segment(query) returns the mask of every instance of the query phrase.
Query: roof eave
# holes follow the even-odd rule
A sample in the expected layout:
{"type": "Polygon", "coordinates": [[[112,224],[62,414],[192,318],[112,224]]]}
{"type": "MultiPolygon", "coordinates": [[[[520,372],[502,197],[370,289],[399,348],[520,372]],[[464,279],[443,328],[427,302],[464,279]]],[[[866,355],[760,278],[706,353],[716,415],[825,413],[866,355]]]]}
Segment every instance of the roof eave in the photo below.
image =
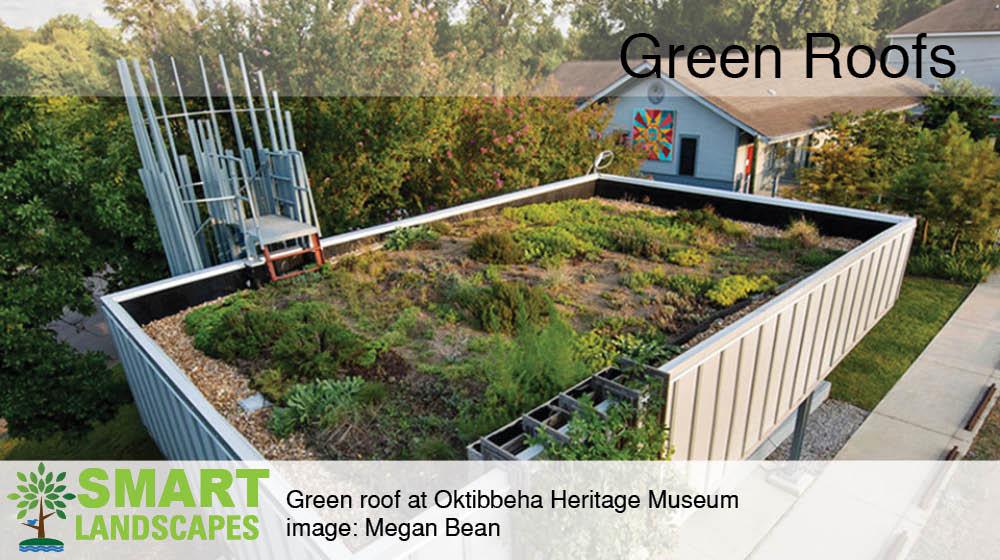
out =
{"type": "MultiPolygon", "coordinates": [[[[678,89],[683,93],[694,99],[737,127],[756,137],[764,139],[766,135],[741,121],[722,108],[712,103],[703,96],[686,87],[678,80],[660,75],[660,78],[678,89]]],[[[577,109],[582,109],[606,97],[629,82],[638,78],[625,74],[611,84],[589,98],[585,102],[578,104],[577,109]]],[[[652,65],[648,62],[644,62],[632,70],[640,72],[652,69],[652,65]]]]}
{"type": "Polygon", "coordinates": [[[982,30],[978,31],[948,31],[926,32],[903,32],[895,31],[886,35],[887,39],[900,38],[912,38],[922,33],[929,37],[982,36],[1000,35],[1000,30],[982,30]]]}

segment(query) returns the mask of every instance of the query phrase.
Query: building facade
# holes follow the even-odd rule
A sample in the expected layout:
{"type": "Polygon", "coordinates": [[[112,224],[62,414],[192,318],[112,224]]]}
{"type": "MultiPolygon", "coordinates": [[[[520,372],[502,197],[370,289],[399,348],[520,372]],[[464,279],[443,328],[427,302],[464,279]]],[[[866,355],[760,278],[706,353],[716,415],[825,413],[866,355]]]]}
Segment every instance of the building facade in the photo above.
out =
{"type": "MultiPolygon", "coordinates": [[[[919,34],[925,34],[921,42],[927,46],[925,53],[937,46],[944,45],[950,46],[956,53],[951,58],[956,64],[955,79],[968,79],[977,85],[991,88],[995,95],[1000,95],[1000,4],[994,0],[955,0],[903,25],[886,36],[890,44],[902,46],[911,52],[919,34]]],[[[929,60],[924,60],[920,79],[925,83],[932,86],[938,81],[928,70],[929,60]]],[[[917,68],[912,64],[907,74],[916,78],[917,68]]]]}

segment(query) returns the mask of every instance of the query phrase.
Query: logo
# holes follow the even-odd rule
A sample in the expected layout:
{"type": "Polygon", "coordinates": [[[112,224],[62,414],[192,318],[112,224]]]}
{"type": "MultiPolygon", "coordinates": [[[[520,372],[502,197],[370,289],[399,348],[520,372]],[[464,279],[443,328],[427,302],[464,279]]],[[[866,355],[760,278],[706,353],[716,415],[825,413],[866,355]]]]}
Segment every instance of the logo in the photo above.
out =
{"type": "Polygon", "coordinates": [[[39,463],[35,472],[17,472],[18,483],[16,487],[18,491],[7,495],[7,499],[16,502],[17,514],[16,518],[25,527],[35,532],[35,537],[26,539],[19,543],[19,551],[24,552],[62,552],[64,547],[63,542],[48,536],[46,529],[46,521],[54,515],[63,520],[67,518],[65,511],[68,502],[76,498],[74,494],[67,492],[67,485],[63,483],[66,476],[65,472],[56,473],[46,472],[44,463],[39,463]]]}

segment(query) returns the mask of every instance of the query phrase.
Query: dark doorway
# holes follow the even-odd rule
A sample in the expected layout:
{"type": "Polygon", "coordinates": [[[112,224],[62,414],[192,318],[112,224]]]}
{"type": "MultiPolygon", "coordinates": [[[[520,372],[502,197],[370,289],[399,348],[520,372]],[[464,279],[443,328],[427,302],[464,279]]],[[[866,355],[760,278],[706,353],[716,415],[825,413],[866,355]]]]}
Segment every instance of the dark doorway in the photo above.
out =
{"type": "Polygon", "coordinates": [[[681,138],[679,170],[679,175],[684,176],[694,176],[695,174],[697,147],[698,141],[696,138],[681,138]]]}

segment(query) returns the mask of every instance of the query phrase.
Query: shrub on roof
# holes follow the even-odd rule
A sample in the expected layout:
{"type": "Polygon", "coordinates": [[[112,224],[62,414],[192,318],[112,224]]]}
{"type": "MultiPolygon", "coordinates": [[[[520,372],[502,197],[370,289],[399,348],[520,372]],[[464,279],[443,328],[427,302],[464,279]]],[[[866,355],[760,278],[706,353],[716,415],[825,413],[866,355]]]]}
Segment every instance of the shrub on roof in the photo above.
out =
{"type": "Polygon", "coordinates": [[[469,257],[479,262],[491,264],[513,264],[521,261],[524,255],[524,249],[518,244],[510,233],[505,231],[487,232],[475,237],[469,250],[469,257]]]}
{"type": "Polygon", "coordinates": [[[579,237],[565,228],[557,226],[537,227],[518,231],[515,235],[519,245],[523,247],[523,253],[526,260],[531,261],[536,261],[545,266],[557,265],[567,259],[592,257],[598,253],[600,249],[593,243],[579,237]]]}
{"type": "Polygon", "coordinates": [[[821,240],[819,231],[814,224],[802,218],[792,221],[785,230],[784,237],[804,248],[812,248],[818,246],[821,240]]]}
{"type": "Polygon", "coordinates": [[[691,267],[701,264],[709,257],[701,250],[694,248],[687,248],[685,249],[677,250],[670,253],[668,257],[669,262],[680,266],[691,267]]]}
{"type": "Polygon", "coordinates": [[[426,225],[417,226],[399,229],[392,232],[387,236],[384,245],[386,249],[393,250],[401,250],[427,248],[434,248],[441,234],[437,230],[426,225]]]}
{"type": "Polygon", "coordinates": [[[538,405],[592,373],[578,357],[575,343],[577,336],[572,327],[555,314],[545,325],[525,325],[512,340],[497,339],[486,354],[480,366],[486,369],[488,384],[481,399],[465,404],[460,416],[458,429],[461,439],[470,440],[488,433],[538,405]]]}
{"type": "Polygon", "coordinates": [[[718,306],[725,307],[731,305],[752,294],[770,290],[777,286],[777,283],[765,275],[758,276],[732,275],[723,278],[716,282],[714,286],[705,293],[706,297],[718,306]]]}
{"type": "Polygon", "coordinates": [[[185,329],[193,338],[194,346],[208,355],[230,361],[240,358],[251,359],[259,357],[276,336],[280,326],[274,319],[274,312],[261,306],[248,293],[239,293],[220,302],[193,310],[185,318],[185,329]]]}
{"type": "Polygon", "coordinates": [[[524,327],[540,323],[549,313],[552,305],[550,300],[543,290],[519,281],[495,281],[480,292],[473,303],[475,314],[484,330],[491,333],[513,333],[524,327]]]}
{"type": "Polygon", "coordinates": [[[285,406],[275,407],[268,425],[279,437],[287,437],[297,428],[315,424],[327,426],[336,424],[358,404],[358,397],[365,383],[360,377],[347,377],[339,380],[321,380],[306,384],[295,385],[288,393],[285,406]]]}
{"type": "Polygon", "coordinates": [[[344,366],[357,360],[365,349],[364,341],[343,324],[331,305],[317,301],[295,302],[277,314],[277,321],[284,326],[283,332],[275,340],[271,349],[272,360],[287,377],[307,380],[332,377],[344,366]]]}

